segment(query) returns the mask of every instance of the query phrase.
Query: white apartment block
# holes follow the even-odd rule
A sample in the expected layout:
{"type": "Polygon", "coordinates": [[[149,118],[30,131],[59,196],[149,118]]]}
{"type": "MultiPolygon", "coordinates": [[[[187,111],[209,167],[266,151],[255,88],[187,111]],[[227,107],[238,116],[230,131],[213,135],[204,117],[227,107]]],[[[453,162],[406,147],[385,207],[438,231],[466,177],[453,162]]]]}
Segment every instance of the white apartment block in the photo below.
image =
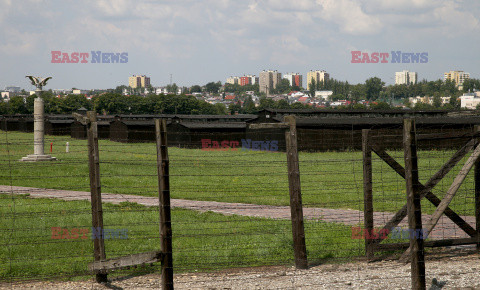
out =
{"type": "Polygon", "coordinates": [[[476,109],[477,105],[479,105],[480,103],[480,92],[477,92],[473,93],[465,93],[461,96],[460,97],[461,104],[461,108],[470,109],[476,109]]]}
{"type": "Polygon", "coordinates": [[[407,70],[403,70],[402,72],[396,72],[395,75],[395,84],[398,85],[406,84],[407,85],[412,84],[416,84],[417,82],[417,73],[415,72],[411,72],[407,70]]]}
{"type": "Polygon", "coordinates": [[[226,79],[226,83],[233,84],[231,85],[238,84],[239,84],[239,77],[231,77],[233,76],[230,77],[226,79]]]}

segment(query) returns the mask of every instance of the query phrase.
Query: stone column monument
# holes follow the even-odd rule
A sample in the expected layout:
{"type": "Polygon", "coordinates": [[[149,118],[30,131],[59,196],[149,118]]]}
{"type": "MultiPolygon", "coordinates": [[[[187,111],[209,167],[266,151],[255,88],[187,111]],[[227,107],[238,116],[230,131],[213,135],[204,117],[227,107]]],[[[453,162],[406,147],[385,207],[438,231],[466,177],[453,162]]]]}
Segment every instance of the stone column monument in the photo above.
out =
{"type": "Polygon", "coordinates": [[[31,83],[37,87],[36,92],[37,97],[34,101],[34,154],[23,157],[20,161],[36,162],[37,161],[49,161],[56,160],[56,158],[49,155],[44,155],[44,102],[41,96],[42,92],[42,88],[47,82],[52,77],[48,77],[41,80],[39,77],[27,76],[31,81],[31,83]]]}

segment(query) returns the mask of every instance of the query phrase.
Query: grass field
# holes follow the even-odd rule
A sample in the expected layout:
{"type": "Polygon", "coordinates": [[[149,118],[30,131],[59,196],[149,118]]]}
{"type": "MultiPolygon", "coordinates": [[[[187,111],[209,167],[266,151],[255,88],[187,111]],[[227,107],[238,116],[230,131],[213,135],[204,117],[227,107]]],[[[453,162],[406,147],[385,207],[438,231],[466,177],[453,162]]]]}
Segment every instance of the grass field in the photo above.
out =
{"type": "MultiPolygon", "coordinates": [[[[59,276],[87,275],[87,264],[93,261],[93,245],[92,240],[90,204],[85,201],[67,201],[47,199],[32,199],[27,196],[0,195],[0,214],[2,221],[0,228],[0,280],[8,279],[37,278],[59,276]],[[75,238],[71,229],[86,229],[88,239],[81,238],[81,234],[75,238]],[[52,233],[52,227],[68,229],[69,233],[52,233]],[[56,237],[64,236],[62,239],[53,239],[52,234],[56,237]]],[[[209,212],[203,213],[180,209],[173,209],[172,215],[174,262],[175,272],[192,271],[236,267],[291,264],[293,260],[291,229],[290,222],[276,220],[222,215],[209,212]]],[[[160,245],[158,231],[158,210],[131,203],[116,205],[106,203],[104,207],[104,227],[111,229],[127,229],[128,239],[105,239],[107,258],[111,258],[136,253],[158,250],[160,245]]],[[[351,227],[341,225],[310,221],[305,224],[307,239],[308,254],[311,262],[329,258],[345,258],[363,255],[363,240],[351,240],[351,227]]],[[[156,266],[145,271],[159,271],[156,266]]]]}
{"type": "MultiPolygon", "coordinates": [[[[86,264],[92,261],[92,241],[88,239],[51,239],[51,227],[90,229],[91,219],[89,202],[33,199],[23,196],[2,195],[0,199],[0,210],[2,221],[0,229],[0,279],[16,277],[43,277],[77,275],[85,274],[86,264]]],[[[293,263],[291,228],[289,221],[221,215],[209,212],[201,213],[174,208],[172,215],[174,238],[174,266],[176,272],[231,267],[288,264],[293,263]]],[[[289,205],[289,200],[285,153],[250,151],[204,151],[196,149],[169,148],[171,197],[184,199],[250,203],[264,205],[289,205]]],[[[33,134],[0,131],[0,184],[33,187],[89,191],[86,141],[54,136],[45,136],[46,152],[59,159],[55,162],[29,163],[18,162],[19,158],[33,153],[33,134]],[[70,153],[65,152],[65,142],[69,142],[70,153]],[[54,152],[49,152],[51,142],[54,152]]],[[[300,166],[303,204],[308,207],[346,208],[363,210],[363,180],[361,152],[334,152],[308,153],[300,152],[300,166]]],[[[102,192],[157,196],[156,147],[151,143],[123,144],[100,139],[100,163],[102,192]]],[[[106,240],[107,258],[159,249],[157,210],[126,202],[121,205],[104,204],[105,228],[128,228],[128,239],[106,240]]],[[[309,261],[349,258],[363,255],[364,240],[351,240],[351,227],[340,224],[306,220],[305,227],[309,261]]],[[[395,211],[405,203],[405,182],[378,158],[374,158],[374,210],[379,211],[395,211]]],[[[449,159],[453,151],[420,151],[419,156],[420,178],[424,182],[449,159]]],[[[460,214],[473,215],[473,182],[470,175],[452,203],[452,207],[460,214]]],[[[466,159],[464,159],[433,191],[441,197],[466,159]]],[[[423,200],[423,212],[432,213],[433,207],[423,200]]],[[[403,152],[389,152],[402,164],[403,152]]]]}
{"type": "MultiPolygon", "coordinates": [[[[169,148],[171,194],[172,198],[273,205],[289,205],[288,185],[285,153],[277,152],[242,151],[204,151],[197,149],[169,148]]],[[[62,136],[46,136],[46,153],[53,142],[53,154],[59,161],[47,163],[21,163],[16,160],[33,152],[32,134],[1,131],[0,135],[1,151],[0,184],[89,191],[87,152],[86,140],[77,140],[62,136]],[[65,142],[70,143],[70,153],[65,153],[65,142]]],[[[333,152],[307,153],[301,152],[299,155],[302,189],[303,206],[312,207],[345,208],[363,210],[363,189],[362,152],[333,152]]],[[[101,180],[103,192],[134,194],[148,196],[157,196],[156,144],[150,143],[122,144],[100,139],[101,180]]],[[[374,156],[373,176],[374,180],[374,210],[379,211],[395,211],[405,203],[405,181],[384,163],[374,156]]],[[[423,183],[440,168],[452,155],[454,151],[419,151],[420,178],[423,183]]],[[[460,214],[473,215],[473,181],[470,174],[451,204],[460,214]]],[[[465,159],[432,191],[441,197],[446,191],[465,160],[465,159]]],[[[432,213],[434,208],[425,199],[422,204],[424,212],[432,213]]],[[[390,152],[402,165],[403,161],[403,152],[390,152]]]]}

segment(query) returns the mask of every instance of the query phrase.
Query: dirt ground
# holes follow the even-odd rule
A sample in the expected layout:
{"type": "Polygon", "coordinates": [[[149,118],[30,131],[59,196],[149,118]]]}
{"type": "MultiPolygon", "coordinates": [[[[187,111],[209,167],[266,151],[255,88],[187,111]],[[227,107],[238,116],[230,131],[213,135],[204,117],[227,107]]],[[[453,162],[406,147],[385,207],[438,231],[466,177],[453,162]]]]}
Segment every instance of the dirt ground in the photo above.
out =
{"type": "MultiPolygon", "coordinates": [[[[410,264],[404,264],[394,260],[384,260],[373,262],[361,261],[352,263],[336,264],[325,264],[313,266],[306,270],[297,270],[293,267],[281,266],[233,269],[216,272],[204,273],[193,273],[175,274],[174,289],[290,289],[411,289],[410,264]]],[[[426,263],[426,272],[427,290],[431,285],[434,278],[441,283],[445,283],[443,289],[480,289],[480,255],[475,252],[473,247],[462,246],[448,249],[443,252],[428,256],[426,263]]],[[[143,289],[160,288],[160,277],[157,273],[143,276],[117,278],[104,285],[95,283],[94,281],[68,282],[45,281],[35,282],[11,283],[0,283],[0,289],[143,289]]]]}

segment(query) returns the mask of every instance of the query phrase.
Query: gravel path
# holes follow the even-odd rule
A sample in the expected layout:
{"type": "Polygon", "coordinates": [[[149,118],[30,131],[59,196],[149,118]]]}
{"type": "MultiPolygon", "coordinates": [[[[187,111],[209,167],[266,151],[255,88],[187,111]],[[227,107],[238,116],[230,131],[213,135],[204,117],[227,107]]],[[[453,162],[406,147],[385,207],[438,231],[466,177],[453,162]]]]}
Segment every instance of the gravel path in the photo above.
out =
{"type": "MultiPolygon", "coordinates": [[[[223,214],[278,219],[290,219],[290,208],[287,206],[277,206],[219,202],[213,201],[201,201],[178,199],[172,199],[171,202],[172,209],[176,207],[200,211],[210,211],[223,214]]],[[[303,210],[305,218],[345,224],[348,225],[356,225],[363,222],[363,212],[358,210],[342,209],[316,208],[305,207],[303,210]]],[[[33,198],[56,198],[66,200],[90,200],[90,193],[88,192],[48,189],[0,185],[0,194],[28,194],[33,198]]],[[[429,239],[454,238],[468,238],[467,234],[463,232],[460,228],[443,214],[437,225],[429,235],[429,239]]],[[[147,197],[135,195],[102,193],[102,201],[117,204],[123,202],[132,202],[148,206],[158,206],[159,202],[157,197],[147,197]]],[[[374,212],[374,224],[377,226],[383,225],[394,215],[389,212],[374,212]]],[[[462,216],[474,229],[475,227],[475,218],[472,216],[462,216]]],[[[406,217],[399,226],[403,228],[408,228],[406,217]]],[[[424,223],[430,219],[430,215],[423,215],[422,219],[424,223]]]]}
{"type": "MultiPolygon", "coordinates": [[[[236,269],[212,273],[198,273],[178,274],[174,276],[174,285],[176,289],[281,289],[410,289],[410,264],[401,264],[396,261],[380,261],[373,263],[361,262],[342,264],[328,264],[312,267],[307,270],[297,270],[292,267],[267,267],[236,269]]],[[[440,258],[431,259],[427,260],[426,272],[427,290],[433,278],[446,283],[444,289],[480,289],[479,273],[480,267],[479,255],[473,254],[459,258],[457,249],[454,256],[447,254],[440,258]]],[[[0,284],[0,289],[138,289],[145,289],[160,288],[160,277],[155,274],[144,275],[144,276],[114,280],[106,285],[97,284],[93,281],[71,282],[32,282],[17,284],[0,284]]]]}

